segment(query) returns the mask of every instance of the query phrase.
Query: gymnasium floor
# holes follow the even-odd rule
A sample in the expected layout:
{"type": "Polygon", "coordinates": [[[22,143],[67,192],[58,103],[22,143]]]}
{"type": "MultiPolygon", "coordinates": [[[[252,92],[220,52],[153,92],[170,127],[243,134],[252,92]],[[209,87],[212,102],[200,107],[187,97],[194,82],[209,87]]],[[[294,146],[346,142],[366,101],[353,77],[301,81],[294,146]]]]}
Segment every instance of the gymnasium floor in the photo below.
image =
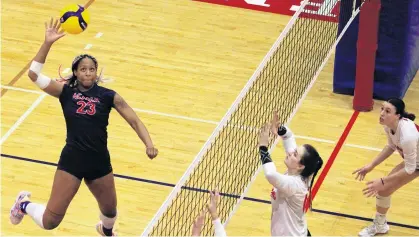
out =
{"type": "MultiPolygon", "coordinates": [[[[91,23],[87,31],[77,36],[69,35],[58,41],[50,53],[43,71],[51,77],[57,77],[59,64],[63,64],[63,70],[71,66],[72,58],[81,53],[93,54],[99,61],[99,68],[104,67],[105,76],[115,80],[105,85],[121,94],[136,111],[147,127],[160,153],[154,161],[148,160],[142,143],[126,122],[114,111],[110,116],[109,143],[117,185],[119,215],[116,228],[120,236],[140,235],[167,196],[201,148],[289,20],[289,16],[222,6],[186,0],[169,1],[157,0],[101,0],[93,3],[89,10],[92,16],[91,23]]],[[[57,16],[61,7],[74,2],[69,0],[53,1],[6,0],[2,2],[1,79],[2,90],[1,103],[1,235],[65,236],[97,236],[94,227],[98,220],[99,211],[96,202],[86,187],[82,185],[61,225],[53,231],[40,230],[28,217],[18,226],[11,225],[8,218],[9,209],[18,192],[25,189],[32,192],[34,202],[47,203],[56,164],[65,140],[65,124],[59,103],[56,99],[43,94],[26,76],[27,65],[36,53],[44,38],[44,22],[51,16],[57,16]]],[[[315,235],[352,236],[369,223],[374,214],[375,199],[363,197],[361,190],[365,182],[356,182],[351,173],[374,158],[386,142],[382,127],[378,123],[378,113],[381,102],[376,101],[373,111],[359,115],[314,201],[315,211],[308,213],[309,230],[315,235]]],[[[311,143],[318,148],[326,162],[336,145],[352,114],[352,97],[332,93],[333,55],[304,101],[290,125],[298,137],[297,143],[311,143]]],[[[232,236],[244,235],[265,236],[270,234],[270,205],[265,202],[269,199],[271,187],[260,173],[247,196],[261,201],[243,201],[227,227],[227,233],[232,236]]],[[[419,180],[415,180],[394,195],[388,217],[393,223],[389,235],[419,236],[419,207],[415,203],[419,188],[419,180]]],[[[415,78],[405,98],[409,111],[419,115],[419,79],[415,78]]],[[[402,159],[395,155],[368,175],[367,180],[383,176],[402,159]]],[[[275,149],[273,156],[279,170],[284,171],[281,149],[275,149]]]]}

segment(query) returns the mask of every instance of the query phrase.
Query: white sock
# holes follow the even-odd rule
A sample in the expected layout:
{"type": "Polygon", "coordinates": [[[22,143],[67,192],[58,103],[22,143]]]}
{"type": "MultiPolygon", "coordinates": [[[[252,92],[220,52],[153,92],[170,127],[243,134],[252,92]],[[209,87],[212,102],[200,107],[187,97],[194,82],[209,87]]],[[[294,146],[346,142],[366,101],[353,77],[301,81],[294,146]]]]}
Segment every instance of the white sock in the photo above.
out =
{"type": "Polygon", "coordinates": [[[43,205],[30,202],[26,207],[26,213],[34,220],[37,225],[44,229],[45,229],[43,225],[43,215],[45,211],[46,207],[43,205]]]}
{"type": "Polygon", "coordinates": [[[376,212],[375,220],[376,220],[378,224],[383,225],[381,224],[385,224],[386,220],[386,214],[382,214],[378,212],[376,212]]]}
{"type": "Polygon", "coordinates": [[[100,214],[100,218],[102,222],[104,228],[109,229],[113,229],[113,227],[117,218],[117,216],[116,216],[112,218],[111,218],[104,216],[101,212],[100,214]]]}

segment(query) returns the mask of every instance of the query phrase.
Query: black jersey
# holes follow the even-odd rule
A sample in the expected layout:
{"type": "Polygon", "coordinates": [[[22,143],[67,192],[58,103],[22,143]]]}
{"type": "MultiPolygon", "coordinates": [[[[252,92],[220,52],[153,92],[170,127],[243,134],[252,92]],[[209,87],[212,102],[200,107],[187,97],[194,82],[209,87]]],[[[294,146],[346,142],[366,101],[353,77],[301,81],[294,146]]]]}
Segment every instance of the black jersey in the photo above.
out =
{"type": "Polygon", "coordinates": [[[102,152],[107,151],[107,126],[110,112],[113,106],[115,91],[99,86],[95,84],[89,91],[82,92],[75,88],[71,88],[67,85],[64,85],[62,92],[59,98],[62,108],[66,123],[67,132],[66,145],[67,147],[86,152],[102,152]]]}

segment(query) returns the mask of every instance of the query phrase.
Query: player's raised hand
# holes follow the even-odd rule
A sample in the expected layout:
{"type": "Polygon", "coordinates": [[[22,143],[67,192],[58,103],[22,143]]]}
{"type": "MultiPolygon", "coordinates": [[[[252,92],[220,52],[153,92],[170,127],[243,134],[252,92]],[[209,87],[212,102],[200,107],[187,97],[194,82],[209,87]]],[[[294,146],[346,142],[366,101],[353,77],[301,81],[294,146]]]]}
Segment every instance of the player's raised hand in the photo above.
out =
{"type": "Polygon", "coordinates": [[[45,30],[46,28],[45,37],[45,43],[52,44],[56,41],[64,36],[65,36],[64,30],[60,30],[61,24],[57,18],[54,22],[54,20],[55,19],[51,18],[49,23],[45,22],[45,30]]]}
{"type": "Polygon", "coordinates": [[[220,195],[218,189],[219,188],[216,188],[213,193],[210,189],[210,202],[206,205],[209,212],[213,220],[215,220],[218,218],[218,214],[217,209],[220,197],[220,195]]]}
{"type": "Polygon", "coordinates": [[[192,229],[192,236],[200,236],[201,234],[202,228],[204,224],[205,216],[205,211],[202,211],[199,215],[195,220],[192,229]]]}
{"type": "Polygon", "coordinates": [[[273,135],[274,133],[274,136],[277,136],[278,134],[278,130],[281,124],[280,125],[279,119],[278,112],[277,110],[273,112],[273,114],[271,123],[271,127],[270,128],[273,135]]]}
{"type": "Polygon", "coordinates": [[[269,129],[270,125],[269,124],[265,124],[260,130],[259,137],[259,146],[264,146],[268,147],[269,143],[269,129]]]}

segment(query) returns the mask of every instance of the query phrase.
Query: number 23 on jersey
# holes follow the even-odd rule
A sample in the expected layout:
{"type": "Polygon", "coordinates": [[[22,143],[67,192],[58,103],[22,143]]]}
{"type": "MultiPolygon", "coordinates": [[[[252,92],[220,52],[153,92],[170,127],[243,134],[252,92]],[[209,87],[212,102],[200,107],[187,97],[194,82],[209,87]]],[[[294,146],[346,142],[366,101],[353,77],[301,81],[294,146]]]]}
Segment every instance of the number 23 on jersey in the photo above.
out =
{"type": "Polygon", "coordinates": [[[84,114],[93,115],[96,113],[96,109],[95,106],[96,104],[92,102],[78,101],[77,104],[79,107],[76,112],[76,113],[80,114],[84,114]]]}

